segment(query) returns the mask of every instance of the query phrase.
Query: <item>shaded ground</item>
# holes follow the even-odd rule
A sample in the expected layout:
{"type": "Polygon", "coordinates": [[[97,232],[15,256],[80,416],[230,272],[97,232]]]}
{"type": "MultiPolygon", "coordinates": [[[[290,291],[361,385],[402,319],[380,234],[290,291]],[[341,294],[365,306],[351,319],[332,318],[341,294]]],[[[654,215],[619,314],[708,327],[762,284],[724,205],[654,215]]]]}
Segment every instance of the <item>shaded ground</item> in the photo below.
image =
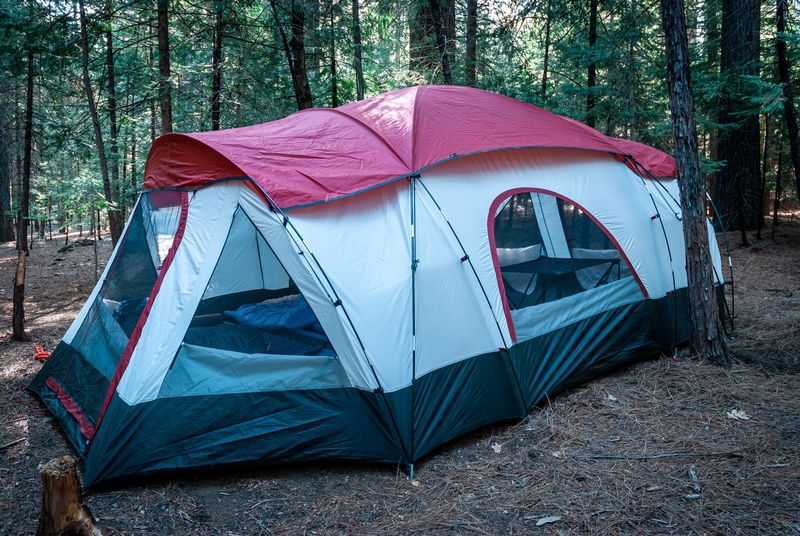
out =
{"type": "MultiPolygon", "coordinates": [[[[409,482],[398,467],[331,463],[221,472],[148,480],[139,484],[87,492],[86,502],[107,534],[320,534],[781,534],[800,534],[800,260],[800,222],[796,219],[779,227],[775,240],[762,240],[750,248],[734,248],[737,340],[729,343],[736,360],[731,370],[690,359],[686,353],[639,363],[555,397],[523,421],[500,424],[473,432],[438,449],[416,465],[416,483],[409,482]],[[555,516],[561,519],[537,527],[539,519],[555,516]]],[[[12,244],[0,245],[0,431],[0,534],[35,534],[40,503],[39,463],[73,452],[43,405],[24,390],[42,364],[33,360],[35,344],[52,351],[94,285],[95,270],[92,246],[58,254],[64,236],[57,242],[36,242],[30,258],[26,309],[30,344],[10,341],[11,287],[16,258],[12,244]]],[[[102,242],[97,249],[101,261],[110,255],[111,242],[102,242]]]]}

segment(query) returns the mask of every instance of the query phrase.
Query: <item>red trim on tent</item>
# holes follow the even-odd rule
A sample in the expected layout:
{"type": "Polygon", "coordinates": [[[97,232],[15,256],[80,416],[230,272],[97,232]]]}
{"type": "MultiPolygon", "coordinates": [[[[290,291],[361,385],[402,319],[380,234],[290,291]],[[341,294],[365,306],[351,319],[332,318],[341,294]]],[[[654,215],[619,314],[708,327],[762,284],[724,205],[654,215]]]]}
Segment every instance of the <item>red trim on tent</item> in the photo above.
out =
{"type": "Polygon", "coordinates": [[[160,272],[143,310],[131,335],[113,376],[97,419],[95,428],[83,454],[87,454],[94,436],[101,423],[105,413],[128,365],[132,354],[138,342],[158,292],[175,256],[184,234],[188,212],[188,192],[180,192],[181,198],[181,215],[172,245],[161,266],[160,272]]]}
{"type": "Polygon", "coordinates": [[[514,343],[518,343],[506,295],[504,288],[495,239],[494,226],[497,210],[503,200],[521,193],[542,193],[570,203],[587,215],[610,240],[628,266],[633,276],[637,282],[643,294],[645,299],[649,299],[649,295],[639,276],[633,267],[632,264],[617,240],[600,221],[581,205],[562,195],[549,190],[537,188],[515,188],[502,193],[491,203],[488,219],[488,230],[491,253],[508,327],[514,343]]]}
{"type": "Polygon", "coordinates": [[[185,134],[166,134],[155,141],[147,158],[144,189],[175,188],[195,189],[217,180],[235,177],[250,177],[283,209],[320,203],[352,195],[418,172],[425,168],[460,156],[498,150],[532,148],[561,148],[582,149],[630,156],[655,176],[674,176],[674,159],[662,152],[636,142],[608,137],[583,124],[515,99],[469,87],[431,85],[401,89],[332,109],[308,109],[270,123],[220,131],[185,134]]]}
{"type": "Polygon", "coordinates": [[[60,384],[54,378],[50,377],[45,382],[46,386],[52,390],[66,410],[75,418],[78,423],[81,434],[88,439],[93,438],[96,429],[91,425],[82,411],[74,400],[68,395],[60,384]]]}

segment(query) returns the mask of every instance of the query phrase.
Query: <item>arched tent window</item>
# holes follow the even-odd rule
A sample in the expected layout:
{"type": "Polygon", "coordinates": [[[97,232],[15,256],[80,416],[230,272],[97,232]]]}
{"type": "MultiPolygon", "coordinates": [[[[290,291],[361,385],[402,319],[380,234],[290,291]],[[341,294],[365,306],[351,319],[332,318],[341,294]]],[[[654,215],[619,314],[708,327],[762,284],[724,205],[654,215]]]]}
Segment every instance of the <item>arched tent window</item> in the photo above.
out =
{"type": "Polygon", "coordinates": [[[490,219],[490,235],[493,239],[493,256],[510,326],[518,341],[526,340],[606,309],[645,298],[628,261],[608,232],[580,206],[551,192],[535,191],[520,191],[503,195],[495,203],[494,217],[490,219]]]}

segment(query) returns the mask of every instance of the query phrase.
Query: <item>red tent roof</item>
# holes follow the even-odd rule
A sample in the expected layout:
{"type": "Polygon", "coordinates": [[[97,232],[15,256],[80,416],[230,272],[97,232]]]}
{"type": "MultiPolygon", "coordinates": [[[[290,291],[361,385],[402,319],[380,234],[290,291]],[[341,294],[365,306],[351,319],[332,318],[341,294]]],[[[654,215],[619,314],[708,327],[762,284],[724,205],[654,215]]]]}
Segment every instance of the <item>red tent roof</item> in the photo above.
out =
{"type": "Polygon", "coordinates": [[[394,91],[332,109],[321,108],[305,110],[270,123],[221,131],[186,134],[169,134],[159,137],[150,149],[145,172],[145,189],[170,187],[195,188],[216,180],[234,177],[249,177],[256,181],[282,209],[328,201],[353,194],[417,172],[429,166],[458,156],[502,149],[539,147],[580,148],[630,156],[655,176],[675,176],[674,159],[660,151],[635,142],[610,138],[585,125],[511,98],[473,88],[456,86],[419,86],[394,91]]]}

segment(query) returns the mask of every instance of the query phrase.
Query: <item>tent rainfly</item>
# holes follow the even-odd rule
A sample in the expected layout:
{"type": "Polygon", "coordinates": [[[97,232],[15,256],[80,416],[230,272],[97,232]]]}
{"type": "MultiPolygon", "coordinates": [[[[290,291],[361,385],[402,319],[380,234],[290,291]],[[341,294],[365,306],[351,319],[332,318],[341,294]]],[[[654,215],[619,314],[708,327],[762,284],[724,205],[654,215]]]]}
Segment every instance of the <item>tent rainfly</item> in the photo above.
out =
{"type": "MultiPolygon", "coordinates": [[[[333,109],[310,109],[264,125],[213,132],[164,135],[155,141],[146,164],[144,188],[114,252],[90,298],[30,387],[48,406],[85,462],[85,485],[166,471],[212,466],[331,459],[364,460],[408,465],[454,437],[498,420],[523,417],[542,399],[626,362],[667,352],[689,337],[685,258],[673,158],[636,142],[609,138],[582,124],[516,100],[472,88],[425,86],[399,90],[333,109]]],[[[714,246],[716,274],[721,274],[718,252],[714,246]]]]}

